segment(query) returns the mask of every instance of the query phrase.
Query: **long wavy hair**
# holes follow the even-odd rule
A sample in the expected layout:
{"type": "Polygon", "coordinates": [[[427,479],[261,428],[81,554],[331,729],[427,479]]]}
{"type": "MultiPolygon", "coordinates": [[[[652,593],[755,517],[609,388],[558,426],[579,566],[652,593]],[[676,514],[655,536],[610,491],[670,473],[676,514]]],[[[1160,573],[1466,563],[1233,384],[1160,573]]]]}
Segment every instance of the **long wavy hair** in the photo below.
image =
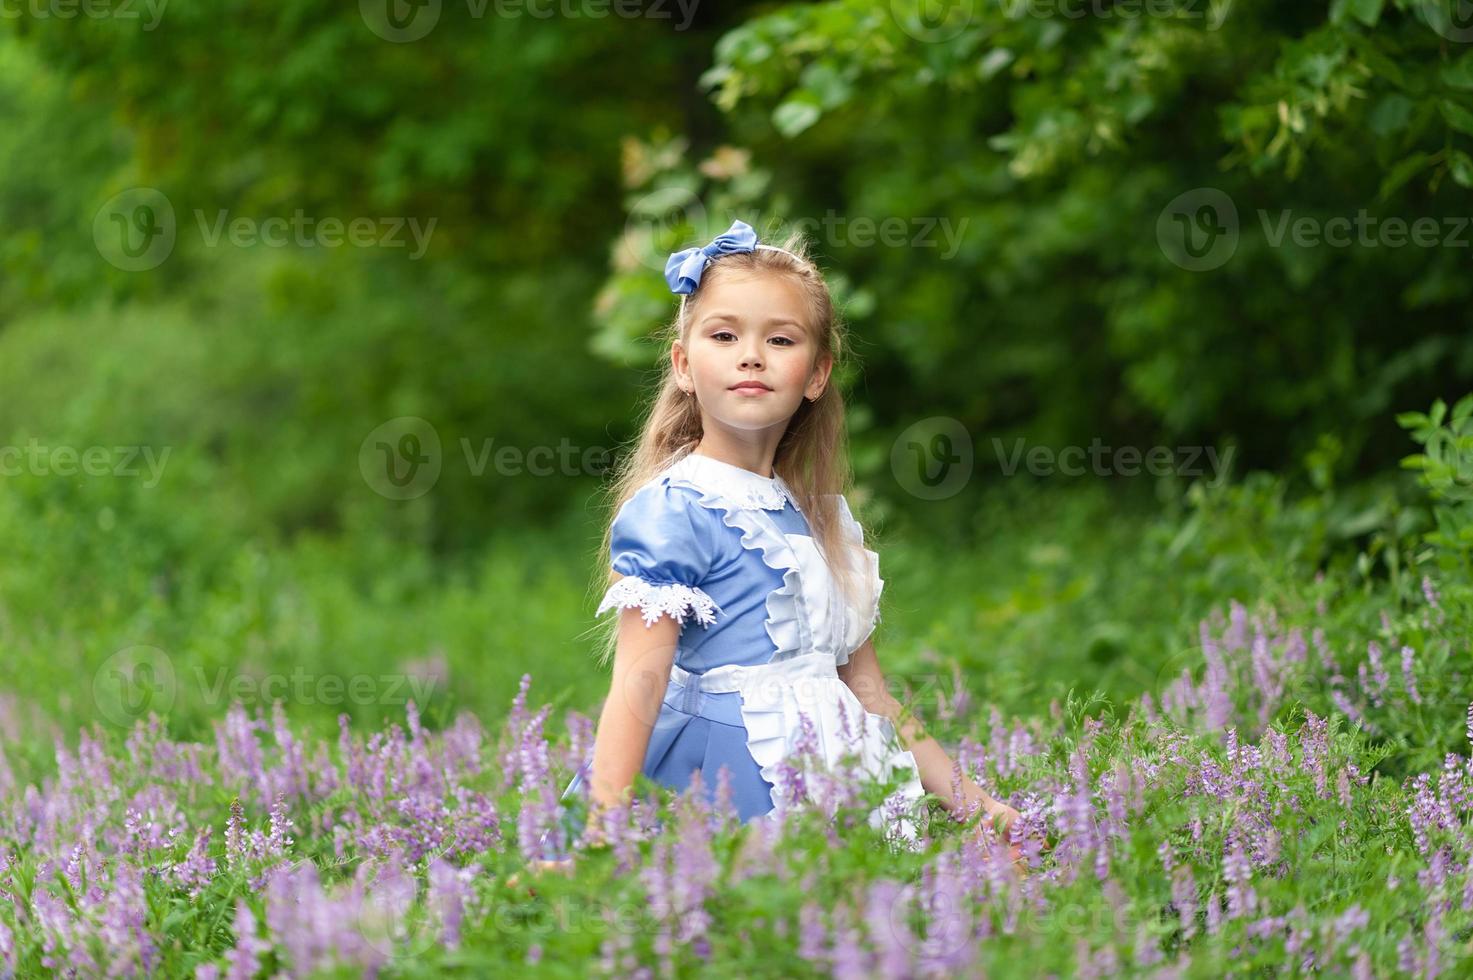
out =
{"type": "MultiPolygon", "coordinates": [[[[819,550],[845,597],[853,604],[859,594],[860,553],[850,547],[841,527],[836,494],[847,495],[854,483],[849,461],[844,398],[835,381],[849,356],[845,328],[823,276],[810,257],[806,238],[794,231],[778,247],[785,251],[762,248],[720,256],[710,262],[702,274],[701,287],[724,279],[771,275],[789,276],[804,296],[810,334],[817,339],[815,362],[825,354],[834,359],[829,382],[817,400],[804,399],[790,419],[776,449],[773,468],[795,494],[819,550]]],[[[675,378],[670,353],[676,340],[688,349],[691,325],[696,322],[707,289],[697,288],[682,305],[660,336],[661,365],[635,440],[616,460],[611,481],[602,492],[608,505],[601,542],[594,557],[595,577],[589,591],[595,606],[609,586],[624,577],[610,569],[612,522],[625,502],[657,475],[690,452],[704,435],[698,398],[681,390],[675,378]]],[[[618,615],[594,629],[602,631],[598,662],[606,665],[616,652],[618,615]]]]}

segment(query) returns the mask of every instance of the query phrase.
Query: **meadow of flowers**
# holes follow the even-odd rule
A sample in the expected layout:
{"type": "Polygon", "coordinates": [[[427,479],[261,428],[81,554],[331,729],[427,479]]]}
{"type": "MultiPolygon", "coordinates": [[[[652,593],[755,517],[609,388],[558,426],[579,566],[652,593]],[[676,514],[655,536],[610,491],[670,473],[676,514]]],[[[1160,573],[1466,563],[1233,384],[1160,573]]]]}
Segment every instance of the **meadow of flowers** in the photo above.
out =
{"type": "MultiPolygon", "coordinates": [[[[1289,609],[1233,605],[1201,626],[1196,663],[1123,710],[1071,702],[1047,718],[1004,719],[955,689],[934,706],[940,722],[967,720],[957,764],[1010,800],[1024,815],[1014,832],[1029,865],[1021,876],[988,831],[958,826],[933,806],[924,851],[890,847],[863,820],[878,785],[842,784],[797,764],[783,789],[808,798],[780,828],[737,824],[722,795],[650,793],[610,819],[608,843],[575,850],[575,874],[506,880],[569,825],[557,794],[591,747],[592,720],[571,711],[567,739],[548,740],[549,707],[532,710],[528,676],[501,731],[489,733],[467,712],[441,732],[426,731],[413,708],[385,731],[355,733],[345,721],[337,742],[299,739],[281,705],[252,717],[238,705],[214,726],[214,742],[182,743],[166,738],[153,717],[111,745],[99,729],[57,743],[50,764],[0,761],[0,970],[9,975],[303,976],[318,973],[410,975],[534,964],[552,971],[669,976],[696,970],[872,976],[1140,972],[1191,977],[1268,969],[1432,976],[1466,971],[1473,893],[1467,820],[1473,799],[1465,609],[1452,608],[1429,576],[1417,604],[1381,611],[1373,635],[1334,640],[1289,609]]],[[[1322,580],[1307,620],[1335,623],[1333,590],[1322,580]]],[[[23,706],[9,701],[0,717],[9,744],[26,721],[23,706]]]]}
{"type": "Polygon", "coordinates": [[[757,976],[1244,975],[1265,970],[1359,976],[1467,974],[1473,930],[1473,684],[1468,665],[1473,593],[1466,501],[1442,501],[1433,533],[1417,538],[1387,576],[1316,574],[1249,603],[1227,600],[1180,650],[1162,652],[1157,681],[1128,702],[1072,696],[1035,715],[1008,717],[957,682],[912,705],[967,773],[1022,812],[1012,833],[1027,868],[1016,867],[991,828],[928,803],[921,849],[890,842],[866,818],[888,787],[796,758],[780,783],[795,805],[781,825],[737,823],[717,773],[712,803],[699,780],[682,796],[645,783],[632,805],[609,814],[598,845],[582,840],[584,800],[559,795],[592,750],[593,719],[541,703],[530,673],[494,731],[468,711],[431,730],[412,701],[400,721],[362,731],[344,714],[336,739],[307,734],[286,704],[226,710],[205,740],[173,739],[154,715],[121,732],[94,725],[73,734],[48,721],[36,705],[0,696],[0,975],[223,977],[477,975],[530,968],[553,975],[681,976],[699,972],[757,976]],[[529,861],[552,856],[561,841],[574,855],[571,874],[529,873],[529,861]]]}

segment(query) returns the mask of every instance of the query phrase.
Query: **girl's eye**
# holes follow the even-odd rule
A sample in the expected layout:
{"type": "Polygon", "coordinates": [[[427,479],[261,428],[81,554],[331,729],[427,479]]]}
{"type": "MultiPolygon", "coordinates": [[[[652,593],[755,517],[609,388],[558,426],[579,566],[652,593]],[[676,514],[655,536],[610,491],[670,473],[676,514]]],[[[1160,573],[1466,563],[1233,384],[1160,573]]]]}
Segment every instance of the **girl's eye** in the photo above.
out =
{"type": "MultiPolygon", "coordinates": [[[[722,330],[712,334],[712,339],[717,340],[721,340],[728,337],[735,339],[735,335],[730,331],[722,330]]],[[[782,346],[792,346],[795,342],[787,337],[780,335],[771,339],[775,341],[782,341],[782,346]]]]}

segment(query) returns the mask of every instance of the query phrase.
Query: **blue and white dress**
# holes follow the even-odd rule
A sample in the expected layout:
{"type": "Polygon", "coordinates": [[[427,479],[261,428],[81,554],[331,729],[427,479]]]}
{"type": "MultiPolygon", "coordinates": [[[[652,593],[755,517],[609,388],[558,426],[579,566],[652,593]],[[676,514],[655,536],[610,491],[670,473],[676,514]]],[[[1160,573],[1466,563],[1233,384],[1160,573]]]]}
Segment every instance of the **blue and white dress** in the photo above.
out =
{"type": "Polygon", "coordinates": [[[836,671],[872,635],[882,588],[876,553],[863,547],[862,531],[842,495],[836,495],[845,532],[862,551],[860,603],[849,605],[829,572],[795,496],[780,476],[769,477],[689,451],[629,497],[616,516],[611,533],[611,566],[624,577],[609,587],[596,613],[637,606],[649,625],[668,614],[683,623],[665,697],[646,752],[642,771],[655,781],[680,791],[688,788],[693,771],[700,768],[708,794],[714,795],[719,767],[729,768],[734,803],[741,819],[779,818],[788,802],[778,788],[778,766],[795,751],[802,733],[800,712],[810,719],[819,753],[831,768],[846,754],[857,753],[864,770],[901,785],[870,817],[870,823],[903,842],[917,843],[916,803],[924,794],[914,756],[901,745],[890,719],[866,709],[836,671]]]}

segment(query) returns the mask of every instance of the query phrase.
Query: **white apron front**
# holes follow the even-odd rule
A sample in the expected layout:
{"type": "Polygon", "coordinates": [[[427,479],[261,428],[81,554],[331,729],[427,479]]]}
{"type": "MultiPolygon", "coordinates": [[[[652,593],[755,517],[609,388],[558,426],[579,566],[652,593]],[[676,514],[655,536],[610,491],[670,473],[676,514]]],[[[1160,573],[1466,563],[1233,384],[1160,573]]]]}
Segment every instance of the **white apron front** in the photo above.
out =
{"type": "Polygon", "coordinates": [[[793,762],[803,736],[802,715],[811,722],[818,756],[827,769],[833,772],[848,755],[859,772],[884,780],[901,780],[901,785],[868,816],[870,825],[913,847],[920,842],[915,809],[924,793],[914,755],[902,747],[891,719],[865,709],[848,685],[839,677],[833,655],[825,652],[804,654],[762,665],[724,665],[697,675],[673,664],[670,680],[689,691],[741,694],[740,710],[747,732],[748,748],[772,788],[773,808],[765,818],[780,820],[788,804],[779,774],[781,762],[793,762]]]}

